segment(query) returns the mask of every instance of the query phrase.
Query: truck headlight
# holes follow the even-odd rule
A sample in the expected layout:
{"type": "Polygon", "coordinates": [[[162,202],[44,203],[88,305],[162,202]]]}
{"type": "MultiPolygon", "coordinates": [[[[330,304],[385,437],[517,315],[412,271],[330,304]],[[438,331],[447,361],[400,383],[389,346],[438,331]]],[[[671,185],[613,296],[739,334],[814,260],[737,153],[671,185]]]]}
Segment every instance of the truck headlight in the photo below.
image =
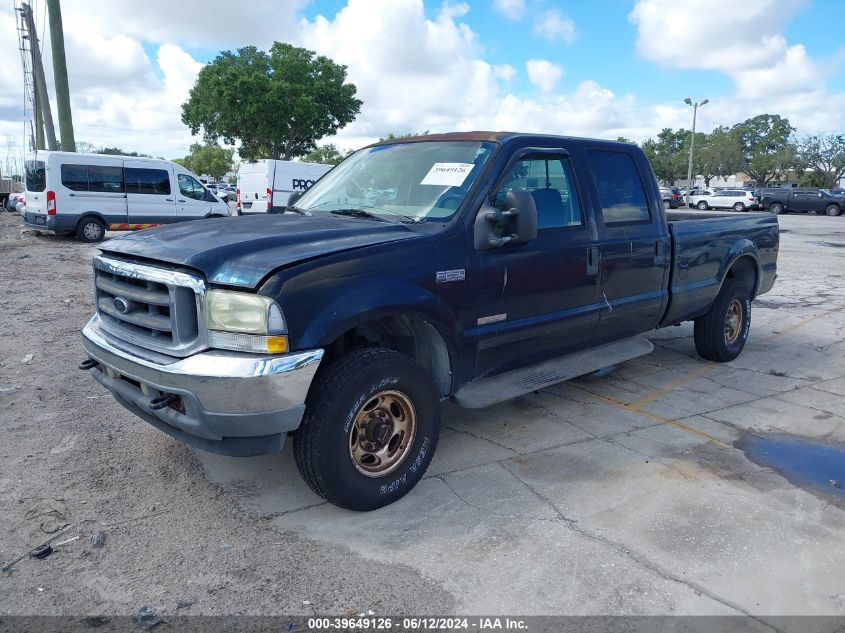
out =
{"type": "Polygon", "coordinates": [[[205,318],[208,331],[208,342],[211,347],[249,352],[283,353],[288,351],[287,331],[284,316],[279,306],[271,298],[254,294],[221,290],[210,290],[205,297],[205,318]]]}

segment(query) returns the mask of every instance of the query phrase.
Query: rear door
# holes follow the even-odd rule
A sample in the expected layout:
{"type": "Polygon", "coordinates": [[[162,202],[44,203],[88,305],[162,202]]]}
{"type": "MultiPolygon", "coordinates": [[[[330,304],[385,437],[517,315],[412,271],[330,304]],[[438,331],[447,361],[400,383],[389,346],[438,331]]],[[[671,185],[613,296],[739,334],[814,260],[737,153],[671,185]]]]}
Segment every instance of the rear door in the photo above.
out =
{"type": "Polygon", "coordinates": [[[652,180],[649,168],[627,151],[587,149],[586,157],[596,203],[599,238],[600,289],[605,308],[601,313],[594,343],[598,344],[627,337],[650,330],[657,326],[668,296],[667,290],[670,248],[668,230],[654,186],[646,186],[652,180]]]}
{"type": "Polygon", "coordinates": [[[177,172],[176,176],[177,184],[177,220],[182,221],[207,217],[212,211],[211,195],[197,179],[191,175],[177,172]]]}
{"type": "Polygon", "coordinates": [[[242,163],[239,170],[238,179],[239,200],[241,204],[242,213],[265,213],[267,209],[267,188],[271,186],[272,175],[270,170],[274,168],[274,161],[263,160],[253,163],[242,163]]]}
{"type": "Polygon", "coordinates": [[[151,225],[170,223],[177,220],[175,196],[173,189],[172,166],[166,164],[149,161],[128,161],[124,161],[128,214],[128,222],[131,228],[147,228],[151,225]]]}
{"type": "Polygon", "coordinates": [[[820,212],[824,210],[826,200],[820,196],[818,190],[794,189],[790,209],[803,212],[820,212]]]}
{"type": "Polygon", "coordinates": [[[472,298],[476,313],[476,326],[470,334],[476,339],[476,375],[494,374],[587,347],[592,339],[602,304],[599,300],[597,258],[595,250],[595,225],[584,211],[583,197],[576,187],[576,180],[568,153],[562,149],[530,149],[519,151],[504,172],[504,176],[490,194],[495,207],[507,211],[507,192],[513,190],[529,191],[534,199],[538,215],[538,236],[525,245],[475,252],[472,298]]]}

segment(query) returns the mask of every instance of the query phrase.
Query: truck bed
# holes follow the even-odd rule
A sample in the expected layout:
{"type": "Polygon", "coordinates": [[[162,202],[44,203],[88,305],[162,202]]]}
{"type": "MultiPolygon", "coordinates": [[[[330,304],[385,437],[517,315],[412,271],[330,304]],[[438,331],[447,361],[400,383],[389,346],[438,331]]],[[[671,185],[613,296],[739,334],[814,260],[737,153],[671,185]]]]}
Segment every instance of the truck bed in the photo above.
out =
{"type": "Polygon", "coordinates": [[[706,312],[717,294],[726,271],[741,256],[746,255],[755,258],[759,265],[758,294],[767,291],[774,282],[779,234],[778,217],[768,213],[676,211],[666,213],[672,242],[672,261],[669,288],[669,305],[661,325],[665,326],[695,318],[706,312]]]}

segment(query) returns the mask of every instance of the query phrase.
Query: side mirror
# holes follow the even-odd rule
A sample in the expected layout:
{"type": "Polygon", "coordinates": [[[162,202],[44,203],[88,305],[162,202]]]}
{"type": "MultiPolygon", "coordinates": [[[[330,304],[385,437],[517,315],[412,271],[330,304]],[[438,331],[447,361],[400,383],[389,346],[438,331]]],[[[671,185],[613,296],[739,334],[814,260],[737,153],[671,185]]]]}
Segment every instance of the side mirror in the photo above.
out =
{"type": "Polygon", "coordinates": [[[295,205],[299,198],[303,195],[303,191],[294,191],[289,195],[286,207],[287,206],[290,207],[295,205]]]}
{"type": "Polygon", "coordinates": [[[818,194],[817,194],[819,198],[822,198],[823,196],[822,192],[818,192],[818,194]]]}
{"type": "Polygon", "coordinates": [[[477,214],[474,227],[474,245],[477,250],[488,250],[501,247],[507,244],[524,244],[537,237],[537,213],[534,200],[530,193],[525,191],[508,191],[507,196],[508,211],[501,211],[489,205],[483,206],[477,214]]]}

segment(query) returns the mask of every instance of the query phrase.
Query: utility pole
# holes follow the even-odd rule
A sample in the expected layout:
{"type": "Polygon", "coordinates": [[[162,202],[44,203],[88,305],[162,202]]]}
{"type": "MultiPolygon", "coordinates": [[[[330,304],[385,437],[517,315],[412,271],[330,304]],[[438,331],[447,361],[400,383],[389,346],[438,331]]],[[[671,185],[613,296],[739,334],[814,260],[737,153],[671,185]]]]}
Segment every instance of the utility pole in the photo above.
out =
{"type": "Polygon", "coordinates": [[[709,102],[707,98],[702,101],[693,103],[690,98],[687,98],[683,101],[688,105],[694,107],[694,112],[690,145],[688,166],[687,183],[685,199],[685,207],[689,207],[690,192],[692,185],[692,172],[693,156],[697,110],[698,107],[703,106],[709,102]]]}
{"type": "MultiPolygon", "coordinates": [[[[43,66],[31,6],[22,2],[21,7],[29,38],[32,55],[33,71],[35,78],[35,87],[36,101],[40,107],[36,107],[36,122],[38,122],[38,113],[40,112],[43,118],[44,125],[43,127],[46,133],[47,145],[46,149],[53,151],[58,149],[50,106],[43,66]]],[[[41,145],[38,149],[43,149],[43,138],[41,145]]],[[[40,125],[37,130],[42,130],[40,125]]]]}
{"type": "Polygon", "coordinates": [[[64,41],[62,19],[59,0],[47,0],[53,66],[56,94],[57,107],[61,140],[61,150],[69,152],[75,152],[75,143],[72,119],[64,41]]]}

